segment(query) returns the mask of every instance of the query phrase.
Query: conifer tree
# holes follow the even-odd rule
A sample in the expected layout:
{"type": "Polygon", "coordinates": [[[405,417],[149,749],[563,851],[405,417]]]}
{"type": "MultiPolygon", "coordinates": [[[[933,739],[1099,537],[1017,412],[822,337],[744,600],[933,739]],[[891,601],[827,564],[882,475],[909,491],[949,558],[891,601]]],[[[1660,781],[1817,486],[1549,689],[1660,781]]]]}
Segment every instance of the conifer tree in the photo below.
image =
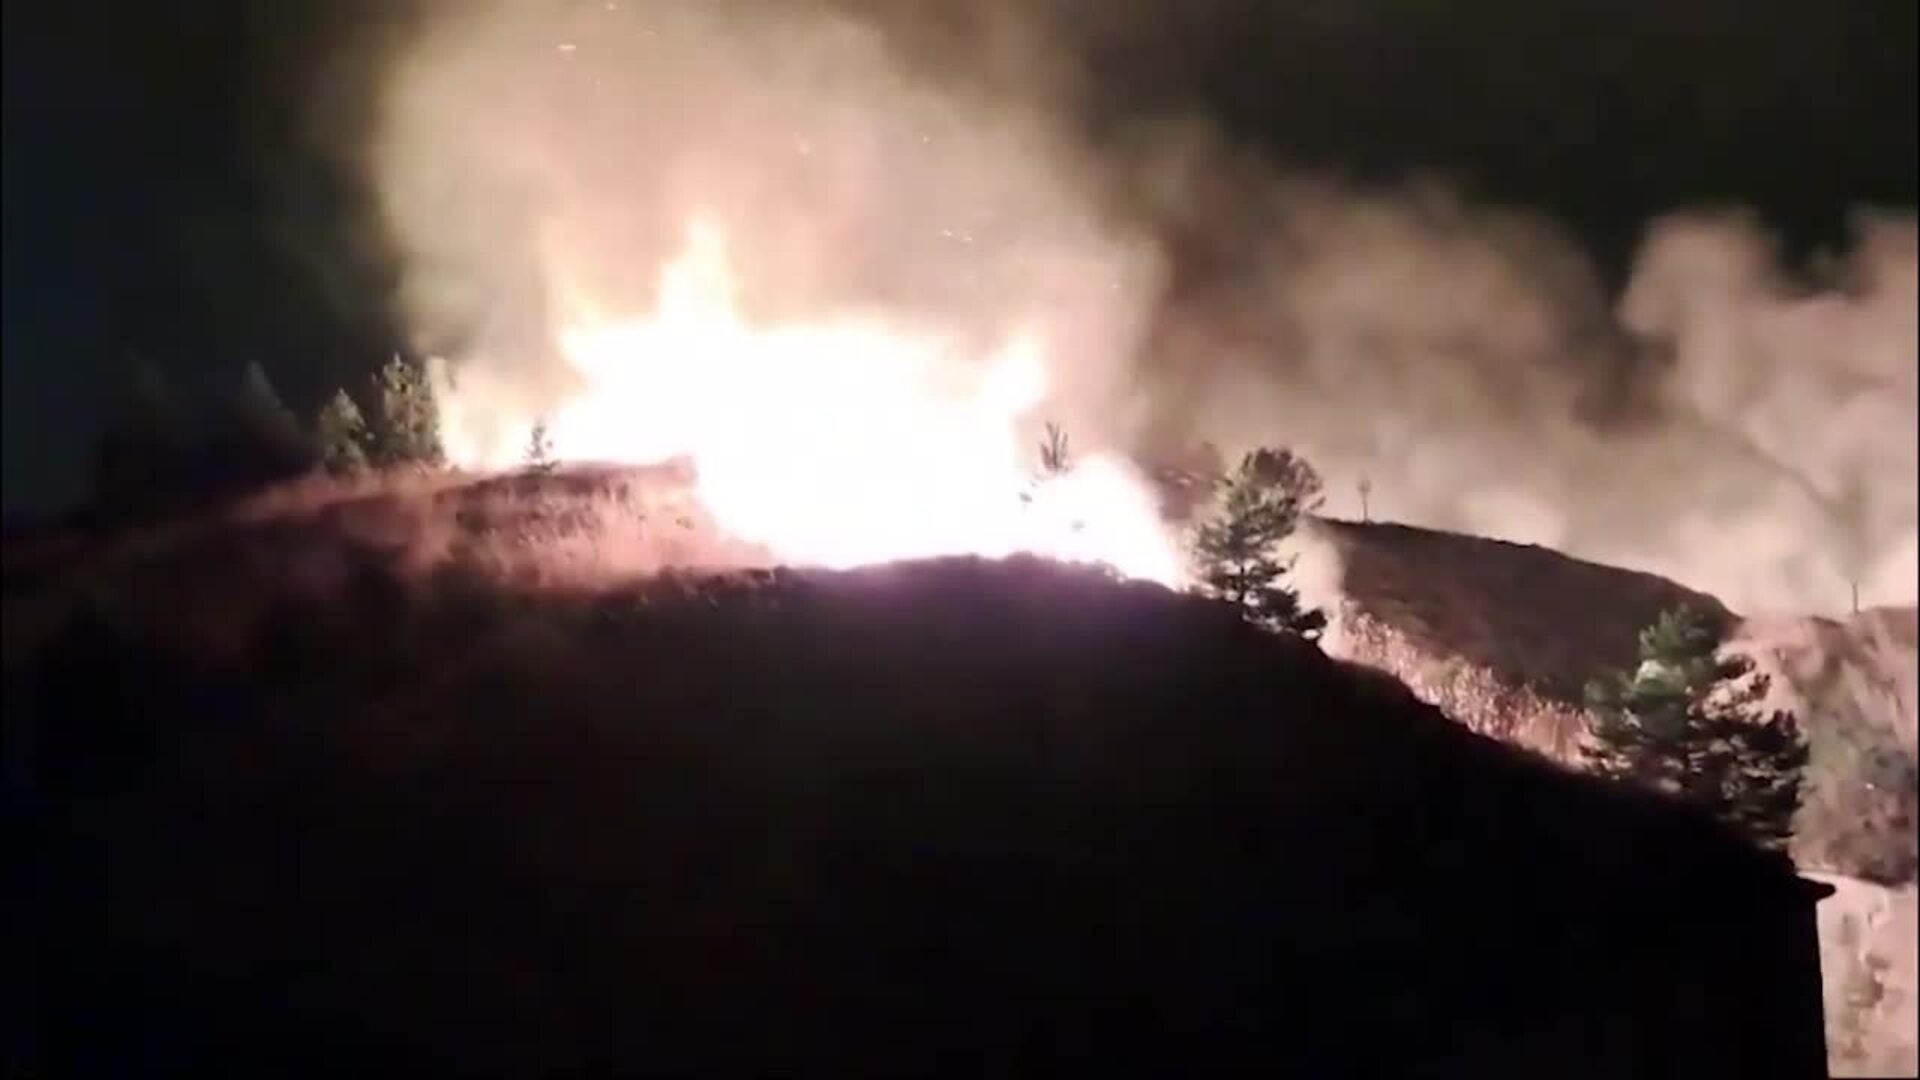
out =
{"type": "Polygon", "coordinates": [[[177,448],[188,441],[186,404],[172,383],[158,366],[143,357],[135,357],[130,363],[125,379],[116,398],[113,421],[116,430],[177,448]]]}
{"type": "MultiPolygon", "coordinates": [[[[1045,427],[1045,437],[1038,447],[1038,460],[1019,496],[1021,502],[1030,508],[1040,504],[1042,494],[1048,484],[1066,475],[1072,467],[1072,458],[1065,430],[1050,421],[1045,427]]],[[[1074,523],[1069,526],[1076,530],[1082,527],[1080,523],[1074,523]]]]}
{"type": "Polygon", "coordinates": [[[161,370],[145,357],[131,357],[96,450],[93,481],[95,501],[104,506],[127,508],[156,502],[190,440],[184,405],[161,370]]]}
{"type": "Polygon", "coordinates": [[[1638,670],[1591,683],[1586,694],[1595,719],[1591,741],[1581,751],[1590,768],[1604,777],[1639,783],[1696,803],[1770,850],[1784,851],[1791,838],[1809,749],[1791,712],[1760,710],[1770,682],[1746,657],[1723,653],[1725,630],[1721,620],[1704,611],[1685,607],[1667,612],[1640,634],[1638,670]]]}
{"type": "Polygon", "coordinates": [[[1045,437],[1040,446],[1040,473],[1042,478],[1053,478],[1064,474],[1072,468],[1072,456],[1068,438],[1063,428],[1050,421],[1045,428],[1045,437]]]}
{"type": "Polygon", "coordinates": [[[555,466],[550,435],[546,421],[542,418],[536,420],[530,431],[524,457],[526,465],[534,471],[542,473],[551,472],[555,466]]]}
{"type": "Polygon", "coordinates": [[[407,464],[437,466],[444,464],[445,457],[441,439],[438,408],[431,382],[424,367],[396,355],[380,371],[377,378],[378,417],[373,427],[373,457],[376,464],[390,466],[407,464]]]}
{"type": "Polygon", "coordinates": [[[1316,640],[1326,623],[1323,613],[1303,608],[1297,592],[1287,584],[1295,559],[1281,551],[1281,544],[1296,531],[1302,517],[1321,505],[1321,480],[1309,463],[1286,448],[1262,448],[1244,456],[1236,469],[1220,481],[1214,505],[1204,513],[1193,533],[1192,550],[1201,591],[1238,606],[1248,621],[1270,630],[1316,640]]]}
{"type": "Polygon", "coordinates": [[[334,475],[347,475],[364,471],[369,463],[367,450],[371,437],[361,411],[345,390],[336,392],[319,413],[315,425],[323,466],[334,475]]]}
{"type": "Polygon", "coordinates": [[[255,361],[245,368],[235,402],[239,418],[248,436],[279,452],[293,453],[297,452],[310,453],[308,437],[297,417],[285,404],[262,367],[255,361]]]}

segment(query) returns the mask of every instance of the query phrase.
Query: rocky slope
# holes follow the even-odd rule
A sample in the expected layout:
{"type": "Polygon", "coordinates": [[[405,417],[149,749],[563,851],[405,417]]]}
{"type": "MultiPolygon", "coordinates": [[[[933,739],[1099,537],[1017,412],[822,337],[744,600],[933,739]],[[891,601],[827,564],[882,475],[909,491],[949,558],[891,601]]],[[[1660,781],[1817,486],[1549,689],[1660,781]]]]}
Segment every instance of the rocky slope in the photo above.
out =
{"type": "MultiPolygon", "coordinates": [[[[1581,690],[1588,678],[1633,664],[1638,630],[1667,608],[1684,602],[1724,612],[1719,600],[1658,576],[1585,562],[1545,548],[1395,525],[1326,520],[1314,523],[1303,545],[1301,572],[1304,591],[1331,612],[1329,651],[1388,671],[1467,726],[1571,764],[1586,726],[1581,690]]],[[[1842,885],[1821,912],[1833,1069],[1840,1075],[1877,1075],[1891,1063],[1897,1072],[1915,1070],[1914,975],[1916,836],[1916,611],[1910,608],[1867,610],[1846,619],[1769,616],[1738,620],[1735,644],[1772,678],[1772,703],[1799,715],[1811,741],[1810,777],[1795,844],[1797,863],[1842,885]]]]}

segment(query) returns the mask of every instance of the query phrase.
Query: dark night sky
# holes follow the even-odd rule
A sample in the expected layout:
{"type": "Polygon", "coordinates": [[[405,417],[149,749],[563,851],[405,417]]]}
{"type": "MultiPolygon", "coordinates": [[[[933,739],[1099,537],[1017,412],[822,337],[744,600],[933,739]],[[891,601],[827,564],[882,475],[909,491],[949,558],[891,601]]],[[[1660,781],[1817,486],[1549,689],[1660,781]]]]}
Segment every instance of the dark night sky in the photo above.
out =
{"type": "MultiPolygon", "coordinates": [[[[1437,170],[1486,197],[1539,207],[1565,220],[1616,273],[1648,216],[1687,204],[1730,201],[1756,207],[1799,248],[1842,240],[1850,205],[1916,203],[1916,9],[1914,0],[1678,0],[1601,4],[1515,0],[1185,0],[1150,27],[1131,3],[1125,19],[1088,0],[1054,0],[1102,76],[1098,108],[1116,115],[1174,103],[1197,107],[1279,158],[1383,179],[1437,170]]],[[[398,3],[216,0],[178,4],[74,1],[4,6],[4,496],[8,515],[69,502],[77,495],[111,371],[133,349],[176,372],[223,372],[258,359],[297,403],[385,356],[394,338],[383,311],[388,278],[366,226],[364,192],[308,137],[315,72],[399,23],[398,3]]],[[[331,102],[331,123],[351,127],[360,105],[350,93],[331,102]]]]}

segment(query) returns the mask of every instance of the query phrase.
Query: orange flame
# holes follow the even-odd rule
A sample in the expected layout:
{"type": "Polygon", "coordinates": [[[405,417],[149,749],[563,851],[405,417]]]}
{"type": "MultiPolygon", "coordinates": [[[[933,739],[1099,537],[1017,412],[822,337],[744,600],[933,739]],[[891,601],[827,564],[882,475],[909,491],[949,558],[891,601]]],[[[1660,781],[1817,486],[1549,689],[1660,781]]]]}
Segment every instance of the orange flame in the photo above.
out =
{"type": "MultiPolygon", "coordinates": [[[[1144,479],[1121,457],[1090,454],[1053,476],[1038,477],[1021,423],[1047,394],[1048,372],[1036,341],[1018,337],[986,365],[964,364],[941,342],[869,319],[850,318],[762,328],[745,324],[735,307],[731,274],[719,233],[696,223],[686,250],[662,270],[657,311],[639,318],[592,321],[561,334],[560,350],[586,387],[549,417],[548,434],[555,459],[648,464],[683,456],[695,465],[697,498],[721,528],[793,564],[836,567],[961,553],[998,557],[1020,552],[1108,566],[1124,575],[1177,585],[1185,564],[1144,479]]],[[[443,418],[449,448],[460,465],[501,465],[462,424],[457,388],[443,418]]]]}

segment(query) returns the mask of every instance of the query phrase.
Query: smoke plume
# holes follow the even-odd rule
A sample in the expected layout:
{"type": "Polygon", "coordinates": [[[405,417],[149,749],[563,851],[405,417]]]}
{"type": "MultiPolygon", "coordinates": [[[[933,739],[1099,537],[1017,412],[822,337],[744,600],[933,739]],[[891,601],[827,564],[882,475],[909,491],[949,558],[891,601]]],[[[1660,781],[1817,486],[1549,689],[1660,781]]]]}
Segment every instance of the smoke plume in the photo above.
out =
{"type": "Polygon", "coordinates": [[[1085,443],[1159,459],[1210,441],[1229,455],[1265,441],[1295,445],[1327,474],[1331,512],[1357,516],[1363,479],[1373,516],[1554,546],[1583,557],[1668,574],[1746,611],[1843,609],[1856,582],[1862,603],[1913,603],[1916,554],[1916,224],[1911,212],[1861,212],[1852,249],[1830,258],[1817,279],[1781,264],[1762,223],[1732,210],[1685,210],[1649,223],[1627,288],[1612,296],[1572,235],[1532,209],[1478,204],[1435,182],[1361,188],[1256,156],[1200,116],[1174,112],[1089,125],[1087,38],[1068,40],[1031,5],[845,4],[505,1],[451,5],[426,20],[383,72],[380,123],[364,155],[404,262],[402,306],[421,350],[449,358],[474,425],[512,433],[577,387],[554,342],[572,321],[650,308],[658,272],[695,217],[717,222],[729,238],[747,312],[773,322],[854,313],[937,330],[958,342],[956,365],[1017,331],[1037,334],[1056,376],[1045,412],[1085,443]]]}

